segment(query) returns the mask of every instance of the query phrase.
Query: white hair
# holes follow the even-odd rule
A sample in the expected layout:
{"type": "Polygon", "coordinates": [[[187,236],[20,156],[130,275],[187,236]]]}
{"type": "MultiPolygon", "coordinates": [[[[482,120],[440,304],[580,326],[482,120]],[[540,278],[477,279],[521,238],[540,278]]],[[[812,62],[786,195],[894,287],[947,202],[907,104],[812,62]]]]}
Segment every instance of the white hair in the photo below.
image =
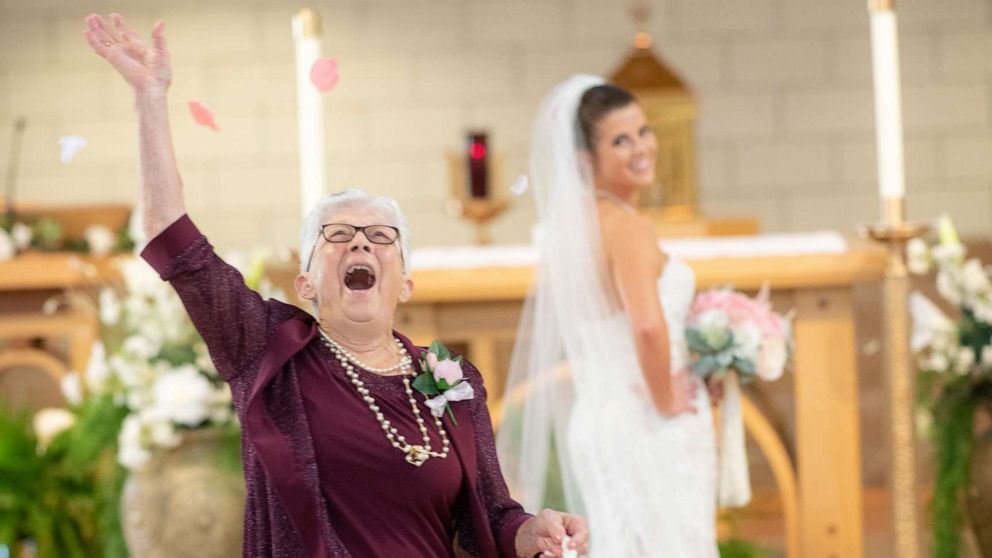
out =
{"type": "Polygon", "coordinates": [[[372,209],[385,218],[388,224],[399,229],[399,241],[404,275],[410,275],[410,236],[407,221],[395,199],[383,196],[373,196],[359,189],[350,189],[325,196],[318,201],[315,207],[310,210],[303,222],[300,235],[300,273],[305,272],[320,233],[320,227],[338,212],[345,209],[372,209]]]}

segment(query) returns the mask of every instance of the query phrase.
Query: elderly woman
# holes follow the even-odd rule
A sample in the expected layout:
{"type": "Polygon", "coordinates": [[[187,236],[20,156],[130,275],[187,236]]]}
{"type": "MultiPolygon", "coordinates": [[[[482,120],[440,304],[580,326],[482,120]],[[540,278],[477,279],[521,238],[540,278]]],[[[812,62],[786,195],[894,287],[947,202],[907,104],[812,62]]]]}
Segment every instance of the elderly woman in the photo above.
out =
{"type": "Polygon", "coordinates": [[[85,39],[134,89],[139,122],[143,224],[150,241],[141,255],[177,290],[222,376],[228,381],[242,425],[243,459],[247,489],[243,554],[252,557],[448,557],[460,552],[482,557],[547,555],[562,556],[564,538],[572,538],[566,546],[584,552],[588,535],[583,518],[549,510],[532,517],[510,498],[498,463],[480,373],[466,361],[463,369],[476,397],[451,404],[452,417],[434,418],[422,395],[411,388],[411,376],[419,374],[424,350],[391,329],[397,304],[408,300],[412,294],[406,224],[395,201],[352,191],[325,197],[304,221],[301,237],[301,270],[294,283],[299,295],[312,303],[316,317],[278,301],[265,301],[246,287],[240,275],[220,259],[186,214],[169,128],[166,94],[172,76],[162,21],[153,26],[151,45],[144,44],[119,15],[112,14],[110,23],[95,14],[86,18],[85,39]]]}

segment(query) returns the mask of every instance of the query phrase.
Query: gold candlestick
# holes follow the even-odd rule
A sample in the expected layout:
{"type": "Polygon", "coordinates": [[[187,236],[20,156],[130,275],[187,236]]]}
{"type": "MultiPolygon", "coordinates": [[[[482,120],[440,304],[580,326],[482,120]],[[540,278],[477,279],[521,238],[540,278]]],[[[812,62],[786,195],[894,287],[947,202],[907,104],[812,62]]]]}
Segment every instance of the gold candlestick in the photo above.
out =
{"type": "Polygon", "coordinates": [[[883,223],[863,228],[862,234],[887,246],[888,258],[883,286],[883,305],[886,327],[884,348],[888,382],[891,471],[890,481],[891,503],[895,544],[895,555],[901,558],[916,558],[919,554],[915,454],[916,445],[914,412],[915,392],[915,368],[909,346],[910,328],[908,306],[910,284],[904,255],[906,243],[913,238],[924,235],[930,228],[925,225],[906,223],[903,198],[884,198],[882,210],[883,223]]]}

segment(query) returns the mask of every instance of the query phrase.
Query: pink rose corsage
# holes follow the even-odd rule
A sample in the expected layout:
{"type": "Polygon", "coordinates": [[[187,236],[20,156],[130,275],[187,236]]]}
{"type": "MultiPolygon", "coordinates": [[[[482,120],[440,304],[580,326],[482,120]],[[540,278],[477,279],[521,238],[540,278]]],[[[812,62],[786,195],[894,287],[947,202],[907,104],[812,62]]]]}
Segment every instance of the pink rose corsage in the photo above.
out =
{"type": "Polygon", "coordinates": [[[426,398],[425,403],[431,410],[433,416],[440,417],[447,411],[454,425],[458,425],[450,406],[452,402],[467,400],[474,398],[474,391],[471,385],[465,378],[461,366],[463,359],[460,355],[453,358],[449,350],[440,341],[435,340],[430,346],[427,352],[423,354],[420,360],[421,367],[424,372],[414,380],[413,387],[423,394],[426,398]]]}

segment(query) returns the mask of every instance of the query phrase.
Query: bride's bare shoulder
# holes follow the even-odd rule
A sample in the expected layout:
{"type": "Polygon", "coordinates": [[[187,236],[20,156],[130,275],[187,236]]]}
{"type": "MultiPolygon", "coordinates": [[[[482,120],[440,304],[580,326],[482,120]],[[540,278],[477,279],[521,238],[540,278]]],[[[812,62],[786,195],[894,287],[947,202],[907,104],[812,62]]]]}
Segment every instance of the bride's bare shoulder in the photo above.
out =
{"type": "Polygon", "coordinates": [[[661,258],[662,254],[658,247],[654,223],[648,218],[642,215],[630,213],[612,204],[599,204],[600,223],[605,247],[608,253],[619,253],[630,254],[634,251],[643,257],[661,258]]]}

